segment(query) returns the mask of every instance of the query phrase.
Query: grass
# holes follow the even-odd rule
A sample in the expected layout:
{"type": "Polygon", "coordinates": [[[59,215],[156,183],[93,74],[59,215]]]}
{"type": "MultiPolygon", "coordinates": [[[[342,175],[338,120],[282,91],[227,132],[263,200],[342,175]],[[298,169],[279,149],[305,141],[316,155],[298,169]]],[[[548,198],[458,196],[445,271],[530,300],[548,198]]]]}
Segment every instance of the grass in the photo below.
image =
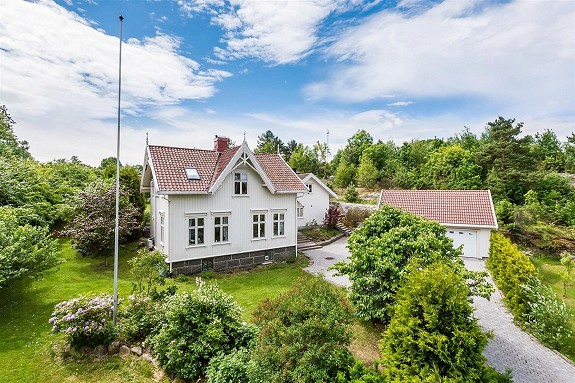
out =
{"type": "Polygon", "coordinates": [[[299,231],[303,236],[315,242],[325,241],[336,236],[342,232],[334,228],[326,227],[315,227],[317,228],[303,229],[299,231]]]}
{"type": "MultiPolygon", "coordinates": [[[[58,338],[52,335],[48,321],[55,304],[84,293],[113,293],[113,270],[111,266],[103,267],[103,259],[83,258],[76,256],[68,241],[60,241],[61,258],[65,261],[58,268],[45,275],[41,280],[24,280],[0,290],[0,383],[15,382],[154,382],[152,365],[135,358],[109,357],[95,364],[90,357],[63,361],[54,356],[52,349],[58,338]]],[[[216,280],[221,288],[232,295],[244,309],[244,319],[249,320],[254,309],[264,298],[273,297],[288,290],[293,281],[303,274],[301,259],[295,263],[276,265],[261,268],[248,272],[217,276],[216,280]]],[[[119,256],[119,278],[118,285],[120,297],[130,295],[131,287],[128,261],[135,253],[137,242],[121,248],[119,256]]],[[[184,282],[169,281],[178,285],[179,290],[188,290],[194,288],[193,277],[184,282]]]]}

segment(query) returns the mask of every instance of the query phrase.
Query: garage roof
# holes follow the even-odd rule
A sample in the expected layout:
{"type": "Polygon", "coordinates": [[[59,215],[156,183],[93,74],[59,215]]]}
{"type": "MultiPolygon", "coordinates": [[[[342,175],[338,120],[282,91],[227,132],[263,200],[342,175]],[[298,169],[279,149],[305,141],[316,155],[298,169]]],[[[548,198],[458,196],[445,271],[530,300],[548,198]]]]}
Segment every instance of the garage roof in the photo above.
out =
{"type": "Polygon", "coordinates": [[[449,226],[494,228],[498,227],[490,191],[486,190],[382,190],[378,206],[387,204],[400,209],[449,226]]]}

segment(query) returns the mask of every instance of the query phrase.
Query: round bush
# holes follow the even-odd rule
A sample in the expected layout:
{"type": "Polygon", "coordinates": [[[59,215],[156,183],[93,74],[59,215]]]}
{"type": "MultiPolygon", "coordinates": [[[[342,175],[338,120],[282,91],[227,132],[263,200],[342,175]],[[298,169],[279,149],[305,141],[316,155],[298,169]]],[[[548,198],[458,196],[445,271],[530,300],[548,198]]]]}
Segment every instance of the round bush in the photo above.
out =
{"type": "Polygon", "coordinates": [[[115,338],[115,329],[113,325],[113,297],[108,294],[101,294],[97,296],[83,296],[66,301],[57,304],[49,320],[52,325],[52,331],[55,333],[65,333],[73,347],[87,346],[94,347],[101,344],[107,344],[115,338]]]}
{"type": "Polygon", "coordinates": [[[121,301],[119,307],[118,314],[119,318],[118,325],[118,332],[121,339],[131,343],[145,340],[155,327],[155,315],[157,304],[150,297],[139,294],[137,295],[131,295],[121,301]]]}
{"type": "Polygon", "coordinates": [[[222,353],[228,353],[232,350],[245,345],[249,337],[245,328],[246,324],[241,322],[241,309],[231,296],[223,292],[213,283],[203,283],[200,279],[196,290],[170,296],[159,306],[159,320],[162,325],[147,339],[146,344],[152,347],[154,354],[166,372],[174,374],[185,379],[195,379],[205,374],[206,367],[212,358],[222,353]]]}

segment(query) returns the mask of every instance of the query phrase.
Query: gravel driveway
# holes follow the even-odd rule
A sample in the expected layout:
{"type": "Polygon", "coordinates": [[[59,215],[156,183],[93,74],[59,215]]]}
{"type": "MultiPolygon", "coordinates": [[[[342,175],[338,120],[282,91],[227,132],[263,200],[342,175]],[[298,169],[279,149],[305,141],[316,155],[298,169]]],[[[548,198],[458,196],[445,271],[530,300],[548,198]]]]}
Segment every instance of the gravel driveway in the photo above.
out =
{"type": "MultiPolygon", "coordinates": [[[[512,371],[514,383],[575,383],[575,365],[559,354],[543,346],[513,323],[512,317],[503,306],[500,292],[496,291],[489,301],[479,297],[474,298],[475,313],[480,325],[485,331],[492,330],[495,338],[490,339],[484,354],[490,366],[503,373],[509,367],[512,371]]],[[[349,255],[346,245],[346,237],[320,249],[308,250],[304,253],[311,259],[312,264],[305,270],[313,274],[322,274],[325,279],[342,286],[349,286],[350,282],[347,276],[334,277],[334,271],[326,271],[329,266],[339,261],[345,261],[349,255]]],[[[485,270],[484,260],[472,259],[464,259],[466,267],[471,270],[485,270]]]]}

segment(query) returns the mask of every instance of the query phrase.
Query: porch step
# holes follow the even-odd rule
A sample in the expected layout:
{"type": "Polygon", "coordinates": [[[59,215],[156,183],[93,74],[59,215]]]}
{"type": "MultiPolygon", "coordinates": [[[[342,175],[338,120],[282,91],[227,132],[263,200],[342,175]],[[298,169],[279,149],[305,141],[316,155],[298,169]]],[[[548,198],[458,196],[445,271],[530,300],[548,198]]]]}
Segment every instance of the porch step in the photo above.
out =
{"type": "Polygon", "coordinates": [[[316,249],[321,248],[321,246],[310,240],[305,237],[299,233],[298,232],[297,238],[298,250],[300,251],[316,249]]]}
{"type": "Polygon", "coordinates": [[[349,236],[352,234],[353,230],[346,226],[340,221],[338,221],[335,227],[347,236],[349,236]]]}

